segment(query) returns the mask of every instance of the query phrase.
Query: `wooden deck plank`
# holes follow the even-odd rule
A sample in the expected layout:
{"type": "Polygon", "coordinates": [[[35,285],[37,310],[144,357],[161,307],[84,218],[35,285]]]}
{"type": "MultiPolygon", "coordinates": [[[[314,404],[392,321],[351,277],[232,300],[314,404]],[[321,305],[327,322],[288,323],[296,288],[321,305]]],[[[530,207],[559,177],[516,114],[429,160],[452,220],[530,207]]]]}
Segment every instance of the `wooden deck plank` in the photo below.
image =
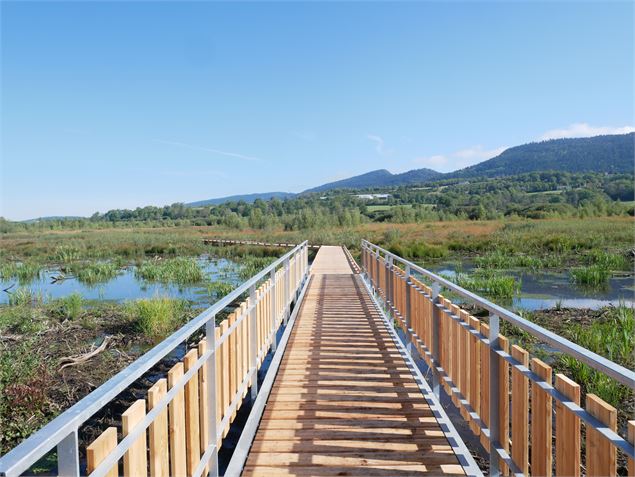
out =
{"type": "Polygon", "coordinates": [[[313,279],[305,296],[244,469],[245,475],[464,475],[462,467],[395,345],[359,276],[354,274],[341,247],[321,247],[312,267],[313,279]]]}

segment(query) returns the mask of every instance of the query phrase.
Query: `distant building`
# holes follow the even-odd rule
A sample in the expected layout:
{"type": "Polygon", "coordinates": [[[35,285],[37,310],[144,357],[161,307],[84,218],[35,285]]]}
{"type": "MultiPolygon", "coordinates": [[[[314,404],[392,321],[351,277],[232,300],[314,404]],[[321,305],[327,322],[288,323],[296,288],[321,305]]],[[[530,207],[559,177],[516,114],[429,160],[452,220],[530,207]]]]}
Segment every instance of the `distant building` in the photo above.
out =
{"type": "Polygon", "coordinates": [[[387,199],[392,195],[388,194],[356,194],[355,197],[356,197],[363,200],[384,199],[383,200],[387,199]]]}

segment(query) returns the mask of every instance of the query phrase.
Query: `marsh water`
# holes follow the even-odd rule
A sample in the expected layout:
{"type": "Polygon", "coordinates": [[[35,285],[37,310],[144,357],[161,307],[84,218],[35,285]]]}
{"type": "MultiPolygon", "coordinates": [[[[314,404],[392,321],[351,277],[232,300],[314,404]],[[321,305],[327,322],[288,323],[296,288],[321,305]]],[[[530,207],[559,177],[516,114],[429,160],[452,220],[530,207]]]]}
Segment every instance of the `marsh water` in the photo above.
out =
{"type": "MultiPolygon", "coordinates": [[[[116,277],[106,282],[93,285],[84,284],[72,277],[60,280],[55,279],[60,276],[60,268],[53,267],[43,270],[39,277],[27,283],[18,284],[15,280],[0,281],[0,290],[9,288],[8,292],[0,292],[0,303],[7,303],[10,293],[20,286],[27,288],[48,298],[58,298],[79,292],[86,300],[122,301],[159,296],[166,296],[185,299],[200,307],[209,306],[218,299],[217,295],[207,287],[207,283],[218,280],[235,285],[241,284],[238,264],[228,259],[217,259],[207,256],[202,256],[197,260],[207,279],[206,282],[186,285],[179,285],[149,282],[135,276],[135,265],[130,265],[121,269],[116,277]]],[[[494,300],[504,306],[518,309],[533,310],[559,307],[596,309],[609,305],[617,305],[621,303],[635,304],[635,290],[633,274],[624,273],[612,276],[605,287],[591,288],[577,285],[573,283],[567,271],[543,271],[522,269],[500,270],[501,274],[514,276],[520,283],[520,292],[510,301],[494,300]]],[[[469,274],[474,271],[475,265],[469,261],[444,261],[421,264],[435,273],[451,277],[459,270],[469,274]]]]}
{"type": "Polygon", "coordinates": [[[118,275],[112,279],[105,282],[92,285],[85,284],[73,277],[58,279],[61,275],[60,268],[54,267],[44,269],[38,278],[26,283],[19,283],[15,280],[0,281],[0,290],[9,290],[0,292],[0,303],[7,303],[11,292],[15,291],[19,287],[23,287],[40,294],[44,297],[53,299],[67,296],[73,293],[78,293],[87,300],[97,300],[121,302],[141,298],[149,298],[157,296],[165,296],[185,299],[200,307],[211,306],[219,297],[207,287],[207,283],[213,281],[221,281],[232,284],[237,285],[242,281],[239,276],[237,264],[227,259],[216,259],[202,255],[198,260],[199,265],[207,278],[207,282],[180,285],[151,282],[142,279],[135,276],[135,265],[130,265],[121,269],[118,275]]]}
{"type": "MultiPolygon", "coordinates": [[[[596,309],[611,305],[617,306],[621,303],[630,304],[635,304],[635,276],[631,273],[622,273],[613,275],[605,286],[593,288],[574,284],[568,271],[544,270],[510,269],[499,271],[502,275],[513,276],[520,285],[520,291],[512,300],[505,303],[500,300],[493,300],[501,305],[517,309],[532,310],[547,309],[556,307],[569,308],[581,308],[596,309]]],[[[476,267],[471,261],[447,261],[422,265],[435,273],[449,277],[455,276],[458,271],[469,274],[473,272],[476,267]]]]}

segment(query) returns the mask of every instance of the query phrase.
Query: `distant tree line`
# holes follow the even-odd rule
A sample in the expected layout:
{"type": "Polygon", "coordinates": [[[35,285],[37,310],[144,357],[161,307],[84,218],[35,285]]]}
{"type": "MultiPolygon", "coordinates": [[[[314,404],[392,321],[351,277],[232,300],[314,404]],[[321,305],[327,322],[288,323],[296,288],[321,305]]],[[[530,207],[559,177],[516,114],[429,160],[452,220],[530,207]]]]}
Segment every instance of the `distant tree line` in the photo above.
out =
{"type": "Polygon", "coordinates": [[[289,199],[257,200],[251,204],[242,201],[202,207],[189,207],[181,203],[160,207],[149,206],[133,209],[114,209],[102,214],[96,213],[89,218],[43,220],[32,222],[11,222],[0,218],[0,232],[35,229],[128,227],[140,225],[161,227],[170,226],[217,226],[230,229],[270,229],[301,230],[329,227],[350,227],[369,222],[413,223],[430,221],[499,219],[506,217],[545,218],[600,216],[626,214],[633,215],[634,179],[633,174],[622,174],[550,172],[533,172],[510,177],[454,179],[425,183],[417,186],[349,191],[331,191],[320,194],[308,194],[289,199]],[[388,193],[389,198],[365,200],[356,196],[360,193],[388,193]]]}

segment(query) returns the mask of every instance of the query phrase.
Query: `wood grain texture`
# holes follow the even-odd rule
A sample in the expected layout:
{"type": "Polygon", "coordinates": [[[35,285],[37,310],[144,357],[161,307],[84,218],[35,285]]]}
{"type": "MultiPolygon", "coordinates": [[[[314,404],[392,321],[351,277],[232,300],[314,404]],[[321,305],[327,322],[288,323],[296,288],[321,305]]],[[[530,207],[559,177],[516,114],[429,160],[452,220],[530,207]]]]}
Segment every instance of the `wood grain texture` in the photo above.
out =
{"type": "MultiPolygon", "coordinates": [[[[511,415],[512,429],[511,427],[512,451],[512,459],[525,476],[529,474],[529,381],[521,372],[513,367],[512,372],[511,415]]],[[[528,367],[529,363],[529,354],[526,350],[514,344],[511,349],[511,356],[525,366],[528,367]]]]}
{"type": "MultiPolygon", "coordinates": [[[[185,384],[185,418],[186,440],[186,453],[187,475],[192,476],[200,460],[200,419],[199,412],[200,408],[199,397],[199,384],[198,375],[196,374],[185,384]]],[[[191,349],[185,356],[183,360],[184,364],[185,373],[194,367],[198,358],[198,353],[197,349],[191,349]]]]}
{"type": "MultiPolygon", "coordinates": [[[[96,439],[87,447],[87,472],[88,474],[92,473],[117,445],[117,429],[114,427],[109,427],[96,439]]],[[[118,470],[115,465],[106,475],[108,477],[118,477],[118,470]]]]}
{"type": "MultiPolygon", "coordinates": [[[[185,408],[184,391],[182,388],[175,396],[169,405],[169,433],[170,455],[170,475],[175,476],[182,476],[186,475],[186,453],[185,430],[185,408]]],[[[168,373],[168,386],[170,390],[180,381],[183,376],[183,363],[179,362],[172,367],[168,373]]]]}
{"type": "Polygon", "coordinates": [[[352,273],[340,247],[322,247],[313,265],[315,273],[300,310],[242,475],[463,475],[463,471],[436,419],[422,395],[358,276],[352,273]],[[340,256],[343,263],[333,263],[340,256]]]}
{"type": "MultiPolygon", "coordinates": [[[[533,475],[551,477],[553,460],[552,455],[552,430],[553,410],[552,397],[538,386],[532,383],[531,434],[531,470],[533,475]]],[[[552,384],[552,368],[537,358],[531,360],[531,368],[533,372],[539,376],[549,384],[552,384]]]]}
{"type": "MultiPolygon", "coordinates": [[[[588,477],[603,477],[616,475],[617,471],[617,452],[615,447],[595,430],[589,426],[586,426],[586,464],[588,477]]],[[[594,394],[587,394],[586,399],[586,407],[587,411],[604,424],[611,430],[616,431],[617,425],[617,410],[594,394]]]]}
{"type": "MultiPolygon", "coordinates": [[[[123,464],[124,462],[124,477],[147,477],[147,471],[146,434],[144,431],[139,438],[132,444],[124,455],[123,464]]],[[[122,433],[123,437],[128,436],[144,418],[146,414],[145,408],[146,406],[145,400],[139,399],[128,408],[122,415],[122,433]]]]}
{"type": "MultiPolygon", "coordinates": [[[[574,414],[563,406],[560,401],[556,400],[556,475],[568,476],[572,476],[576,477],[580,476],[580,451],[581,447],[580,432],[580,419],[574,414]]],[[[562,374],[556,374],[554,387],[560,392],[576,404],[580,405],[580,386],[562,374]]]]}
{"type": "MultiPolygon", "coordinates": [[[[168,411],[167,406],[157,417],[149,427],[150,468],[150,474],[154,477],[167,477],[170,475],[168,445],[168,411]]],[[[148,409],[151,410],[164,398],[167,392],[167,383],[166,379],[160,379],[148,390],[148,409]]]]}

